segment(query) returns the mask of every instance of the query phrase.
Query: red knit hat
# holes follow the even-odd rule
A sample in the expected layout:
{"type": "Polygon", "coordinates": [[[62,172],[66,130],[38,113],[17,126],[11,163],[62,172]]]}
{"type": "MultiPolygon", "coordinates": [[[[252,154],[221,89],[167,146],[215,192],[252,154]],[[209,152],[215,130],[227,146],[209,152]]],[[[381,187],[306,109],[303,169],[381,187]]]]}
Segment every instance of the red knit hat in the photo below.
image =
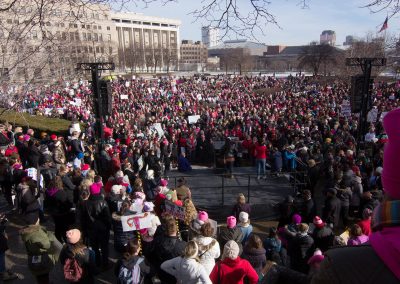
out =
{"type": "Polygon", "coordinates": [[[313,222],[314,225],[318,228],[320,228],[324,227],[325,224],[319,216],[315,216],[313,222]]]}
{"type": "Polygon", "coordinates": [[[57,140],[58,137],[56,136],[58,135],[52,134],[50,137],[51,140],[53,141],[57,140]]]}

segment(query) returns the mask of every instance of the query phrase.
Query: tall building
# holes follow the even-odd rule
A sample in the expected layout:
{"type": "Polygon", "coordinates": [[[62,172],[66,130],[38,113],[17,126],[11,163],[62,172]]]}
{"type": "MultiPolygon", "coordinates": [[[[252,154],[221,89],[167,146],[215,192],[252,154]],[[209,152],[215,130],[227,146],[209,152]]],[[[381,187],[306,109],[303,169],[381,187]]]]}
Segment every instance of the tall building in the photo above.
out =
{"type": "Polygon", "coordinates": [[[0,29],[0,55],[3,59],[0,63],[0,82],[4,80],[12,81],[48,80],[62,78],[78,77],[76,68],[78,62],[115,62],[117,71],[147,70],[166,69],[177,65],[179,54],[179,27],[181,23],[179,20],[151,17],[134,13],[121,13],[113,12],[109,6],[97,4],[87,4],[83,7],[78,7],[63,1],[56,1],[51,5],[45,5],[39,13],[38,6],[32,2],[18,1],[12,9],[1,12],[0,29]]]}
{"type": "Polygon", "coordinates": [[[125,70],[130,69],[140,70],[144,68],[154,70],[161,69],[166,70],[172,67],[176,67],[179,57],[179,28],[181,24],[180,20],[171,19],[156,17],[146,16],[142,14],[132,13],[121,13],[111,12],[112,20],[116,28],[118,47],[118,64],[120,68],[125,70]]]}
{"type": "Polygon", "coordinates": [[[347,35],[349,36],[346,36],[345,41],[343,44],[343,46],[349,46],[358,41],[360,40],[356,37],[351,35],[347,35]]]}
{"type": "Polygon", "coordinates": [[[220,42],[219,28],[213,27],[209,27],[205,26],[203,27],[202,28],[202,41],[208,48],[216,46],[221,43],[220,42]]]}
{"type": "Polygon", "coordinates": [[[200,41],[194,42],[191,40],[182,40],[180,48],[180,70],[187,71],[202,71],[206,68],[208,55],[207,46],[200,41]]]}
{"type": "Polygon", "coordinates": [[[320,38],[320,44],[327,44],[333,46],[335,46],[336,42],[336,35],[335,31],[331,30],[325,30],[321,33],[320,38]]]}

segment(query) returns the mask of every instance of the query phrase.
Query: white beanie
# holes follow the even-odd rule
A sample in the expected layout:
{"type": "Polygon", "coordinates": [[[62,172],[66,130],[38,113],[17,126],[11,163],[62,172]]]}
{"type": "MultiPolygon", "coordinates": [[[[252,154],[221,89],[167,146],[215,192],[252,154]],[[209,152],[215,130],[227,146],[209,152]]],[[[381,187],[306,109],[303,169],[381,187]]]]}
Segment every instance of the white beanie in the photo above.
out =
{"type": "Polygon", "coordinates": [[[111,192],[116,195],[118,194],[122,194],[121,193],[122,186],[120,185],[113,185],[111,188],[111,192]]]}
{"type": "Polygon", "coordinates": [[[231,240],[225,244],[223,252],[223,258],[228,258],[233,260],[237,258],[239,255],[240,250],[238,245],[235,241],[231,240]]]}
{"type": "Polygon", "coordinates": [[[246,212],[242,211],[241,213],[240,211],[239,217],[239,221],[242,223],[247,223],[249,219],[249,214],[246,212]]]}

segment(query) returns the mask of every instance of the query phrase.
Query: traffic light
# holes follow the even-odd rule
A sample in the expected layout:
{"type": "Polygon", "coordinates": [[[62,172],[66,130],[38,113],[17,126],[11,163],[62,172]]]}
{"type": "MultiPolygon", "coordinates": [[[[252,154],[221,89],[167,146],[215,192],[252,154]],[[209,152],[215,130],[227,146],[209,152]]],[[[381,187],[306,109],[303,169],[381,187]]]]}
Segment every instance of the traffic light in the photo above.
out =
{"type": "Polygon", "coordinates": [[[112,93],[112,89],[111,82],[109,81],[101,80],[99,81],[100,87],[100,92],[102,103],[101,102],[102,108],[102,114],[105,115],[111,115],[112,113],[113,102],[112,93]]]}

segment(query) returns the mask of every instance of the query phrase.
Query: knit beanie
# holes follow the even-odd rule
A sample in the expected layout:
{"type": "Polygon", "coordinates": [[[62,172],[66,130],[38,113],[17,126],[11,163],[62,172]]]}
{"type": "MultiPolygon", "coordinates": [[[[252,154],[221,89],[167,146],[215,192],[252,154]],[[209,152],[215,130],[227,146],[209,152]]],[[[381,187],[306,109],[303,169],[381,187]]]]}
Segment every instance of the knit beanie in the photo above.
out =
{"type": "Polygon", "coordinates": [[[90,193],[91,195],[95,195],[100,194],[102,185],[101,183],[93,183],[90,187],[90,193]]]}
{"type": "Polygon", "coordinates": [[[400,157],[400,108],[386,114],[383,122],[385,130],[388,136],[389,140],[386,144],[384,153],[382,179],[384,190],[389,197],[396,200],[400,200],[400,177],[398,167],[398,161],[400,157]]]}
{"type": "Polygon", "coordinates": [[[308,260],[308,264],[311,265],[320,263],[324,260],[324,256],[321,251],[320,249],[316,249],[312,257],[308,260]]]}
{"type": "Polygon", "coordinates": [[[222,259],[227,258],[234,260],[239,256],[239,254],[240,250],[238,245],[235,241],[231,240],[225,244],[223,251],[223,255],[222,259]]]}
{"type": "Polygon", "coordinates": [[[301,216],[298,214],[294,214],[292,217],[292,222],[295,224],[300,224],[302,220],[301,216]]]}
{"type": "Polygon", "coordinates": [[[164,187],[168,185],[168,181],[165,179],[161,179],[160,184],[160,185],[164,187]]]}
{"type": "Polygon", "coordinates": [[[235,217],[234,216],[230,216],[228,217],[227,218],[227,227],[229,228],[233,228],[235,227],[237,222],[235,217]]]}
{"type": "Polygon", "coordinates": [[[72,229],[66,232],[67,243],[74,244],[78,243],[81,238],[81,234],[80,230],[76,229],[72,229]]]}
{"type": "Polygon", "coordinates": [[[239,217],[239,221],[242,223],[248,223],[249,219],[249,214],[246,212],[242,212],[244,211],[240,212],[239,217]]]}
{"type": "Polygon", "coordinates": [[[208,213],[204,211],[199,211],[198,214],[198,220],[204,223],[205,222],[208,220],[208,213]]]}
{"type": "Polygon", "coordinates": [[[325,224],[324,223],[320,217],[319,216],[315,216],[313,220],[313,225],[314,223],[315,227],[320,228],[324,227],[325,224]]]}

